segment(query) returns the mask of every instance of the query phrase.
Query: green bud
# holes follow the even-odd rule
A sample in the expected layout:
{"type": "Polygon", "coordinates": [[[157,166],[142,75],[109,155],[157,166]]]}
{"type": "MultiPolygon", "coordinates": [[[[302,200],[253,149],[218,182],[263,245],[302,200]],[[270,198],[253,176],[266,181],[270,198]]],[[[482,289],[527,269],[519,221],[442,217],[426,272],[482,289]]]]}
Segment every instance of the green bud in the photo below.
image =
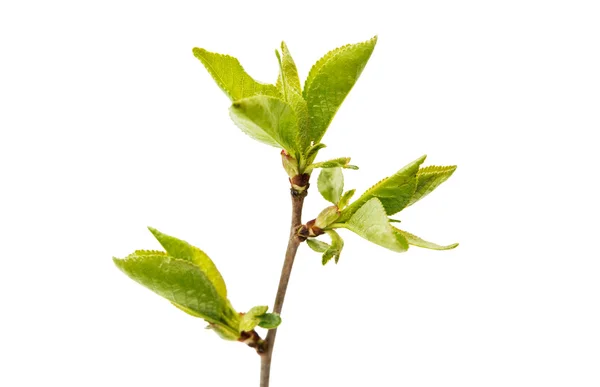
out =
{"type": "Polygon", "coordinates": [[[340,212],[337,206],[331,206],[326,208],[320,213],[316,219],[315,224],[318,228],[324,228],[335,222],[340,216],[340,212]]]}
{"type": "Polygon", "coordinates": [[[297,175],[299,174],[298,163],[296,159],[289,154],[284,150],[282,150],[281,153],[282,159],[282,163],[285,170],[289,177],[292,178],[297,175]]]}

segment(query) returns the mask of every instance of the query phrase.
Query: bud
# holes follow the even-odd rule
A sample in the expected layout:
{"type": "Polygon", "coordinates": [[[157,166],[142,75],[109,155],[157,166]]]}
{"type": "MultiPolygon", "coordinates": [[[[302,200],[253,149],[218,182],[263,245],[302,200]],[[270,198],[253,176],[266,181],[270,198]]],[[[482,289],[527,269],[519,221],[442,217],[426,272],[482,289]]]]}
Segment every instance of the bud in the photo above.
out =
{"type": "Polygon", "coordinates": [[[289,177],[292,178],[297,175],[298,175],[299,171],[298,170],[298,163],[296,159],[290,155],[284,150],[282,150],[281,153],[282,159],[282,163],[285,170],[289,177]]]}
{"type": "Polygon", "coordinates": [[[331,206],[324,209],[318,216],[315,221],[315,226],[321,229],[326,227],[335,222],[340,216],[340,212],[337,206],[331,206]]]}

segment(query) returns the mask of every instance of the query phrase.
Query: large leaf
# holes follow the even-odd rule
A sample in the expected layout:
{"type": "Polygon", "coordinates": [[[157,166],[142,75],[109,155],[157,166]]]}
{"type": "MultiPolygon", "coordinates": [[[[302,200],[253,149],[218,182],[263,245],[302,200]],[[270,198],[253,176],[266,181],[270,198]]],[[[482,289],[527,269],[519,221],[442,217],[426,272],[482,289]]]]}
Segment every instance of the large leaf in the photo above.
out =
{"type": "Polygon", "coordinates": [[[405,252],[408,248],[408,244],[405,238],[401,234],[397,233],[389,223],[386,212],[382,204],[378,198],[372,198],[356,211],[353,215],[343,226],[347,228],[362,237],[372,242],[381,246],[397,252],[405,252]]]}
{"type": "Polygon", "coordinates": [[[297,117],[290,105],[279,99],[267,96],[256,96],[236,101],[233,103],[230,109],[231,116],[235,124],[243,131],[251,137],[266,144],[284,149],[297,158],[299,151],[297,117]]]}
{"type": "Polygon", "coordinates": [[[336,205],[339,201],[343,191],[344,182],[343,175],[341,168],[336,167],[332,168],[322,169],[319,175],[317,183],[318,185],[318,189],[322,196],[328,201],[336,205]]]}
{"type": "Polygon", "coordinates": [[[458,246],[458,243],[451,244],[445,246],[426,241],[419,237],[407,232],[394,227],[395,232],[401,234],[407,241],[411,245],[424,248],[435,250],[447,250],[452,249],[458,246]]]}
{"type": "Polygon", "coordinates": [[[369,189],[358,199],[343,210],[338,221],[341,222],[348,220],[352,215],[368,201],[374,198],[378,198],[382,203],[387,215],[392,215],[400,211],[407,206],[414,194],[417,184],[416,175],[420,166],[424,161],[427,156],[422,156],[404,167],[393,175],[382,180],[369,189]]]}
{"type": "Polygon", "coordinates": [[[232,101],[234,101],[258,95],[267,95],[277,97],[281,96],[275,85],[259,83],[247,74],[236,58],[226,55],[210,52],[201,48],[194,48],[193,53],[204,65],[220,88],[225,92],[232,101]]]}
{"type": "Polygon", "coordinates": [[[311,69],[305,83],[304,95],[308,108],[310,123],[309,138],[316,143],[320,141],[340,106],[358,79],[371,55],[377,40],[377,36],[367,41],[361,43],[347,45],[331,51],[319,60],[311,69]]]}
{"type": "Polygon", "coordinates": [[[227,291],[225,283],[220,273],[211,259],[200,249],[182,240],[165,234],[151,227],[148,228],[170,256],[180,259],[188,261],[199,267],[199,268],[211,282],[219,294],[223,299],[227,299],[227,291]]]}
{"type": "Polygon", "coordinates": [[[159,295],[180,306],[213,323],[220,323],[223,311],[226,306],[226,302],[219,294],[213,283],[203,271],[195,264],[188,260],[178,259],[165,255],[139,255],[133,254],[123,259],[114,258],[115,263],[126,275],[159,295]]]}
{"type": "Polygon", "coordinates": [[[408,204],[408,207],[426,196],[441,184],[447,180],[454,172],[456,170],[456,166],[428,166],[419,170],[417,174],[417,186],[414,194],[408,204]]]}

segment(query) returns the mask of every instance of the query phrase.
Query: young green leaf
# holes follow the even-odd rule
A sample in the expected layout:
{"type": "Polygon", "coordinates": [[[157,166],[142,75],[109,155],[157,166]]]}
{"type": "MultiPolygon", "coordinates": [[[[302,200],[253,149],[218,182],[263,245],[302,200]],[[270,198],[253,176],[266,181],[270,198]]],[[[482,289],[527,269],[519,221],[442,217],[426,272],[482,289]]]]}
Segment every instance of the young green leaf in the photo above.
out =
{"type": "Polygon", "coordinates": [[[420,166],[424,161],[427,156],[422,156],[404,167],[395,174],[382,180],[369,189],[358,199],[343,210],[338,222],[343,222],[347,220],[360,208],[368,201],[373,198],[378,198],[385,209],[387,215],[392,215],[400,211],[407,206],[415,191],[417,184],[416,175],[420,166]]]}
{"type": "MultiPolygon", "coordinates": [[[[211,259],[200,249],[182,240],[165,234],[151,227],[147,227],[150,231],[171,257],[188,261],[199,267],[201,270],[211,282],[219,294],[223,299],[227,299],[227,291],[225,283],[220,273],[211,259]]],[[[159,252],[163,255],[167,253],[159,252]]],[[[149,252],[153,254],[154,252],[149,252]]]]}
{"type": "Polygon", "coordinates": [[[307,245],[314,251],[316,252],[323,253],[331,248],[329,244],[313,238],[310,238],[306,240],[307,245]]]}
{"type": "Polygon", "coordinates": [[[258,325],[260,321],[259,317],[267,312],[269,306],[258,306],[253,308],[241,317],[240,324],[240,331],[245,331],[250,332],[258,325]]]}
{"type": "Polygon", "coordinates": [[[112,258],[118,268],[131,278],[166,299],[190,311],[212,323],[220,323],[226,306],[226,302],[214,286],[212,282],[198,266],[189,260],[179,259],[164,255],[137,255],[133,254],[123,259],[112,258]]]}
{"type": "Polygon", "coordinates": [[[458,243],[451,244],[445,246],[426,241],[412,234],[394,227],[394,231],[402,235],[407,241],[411,245],[424,248],[435,250],[447,250],[452,249],[458,246],[458,243]]]}
{"type": "Polygon", "coordinates": [[[343,226],[354,232],[360,236],[372,242],[381,246],[397,252],[405,252],[408,248],[408,244],[405,238],[401,234],[397,234],[389,223],[386,212],[382,204],[378,198],[373,197],[357,210],[353,215],[343,226]]]}
{"type": "Polygon", "coordinates": [[[258,95],[266,95],[281,98],[281,96],[275,85],[259,83],[247,74],[236,58],[226,55],[210,52],[201,48],[194,48],[193,53],[203,64],[218,85],[233,102],[242,99],[258,95]]]}
{"type": "Polygon", "coordinates": [[[310,146],[306,152],[306,159],[308,163],[312,163],[312,162],[318,153],[318,151],[326,147],[326,145],[321,143],[317,143],[311,146],[310,146]]]}
{"type": "Polygon", "coordinates": [[[344,182],[343,175],[341,168],[337,167],[333,168],[322,169],[319,175],[317,183],[318,185],[318,189],[322,196],[328,201],[336,205],[339,202],[343,189],[344,182]]]}
{"type": "Polygon", "coordinates": [[[276,51],[280,65],[280,73],[276,85],[283,95],[286,95],[288,90],[292,89],[299,93],[302,93],[297,67],[284,41],[281,44],[281,57],[276,51]]]}
{"type": "Polygon", "coordinates": [[[266,313],[260,316],[259,317],[259,321],[260,320],[258,324],[261,328],[268,329],[274,329],[278,327],[281,323],[282,322],[281,318],[279,314],[273,313],[266,313]]]}
{"type": "Polygon", "coordinates": [[[430,193],[441,184],[447,180],[454,172],[456,170],[456,166],[430,166],[419,169],[417,176],[417,186],[415,192],[412,197],[407,206],[411,205],[428,195],[430,193]]]}
{"type": "Polygon", "coordinates": [[[322,257],[322,264],[325,265],[333,258],[336,264],[338,263],[340,256],[342,250],[344,246],[344,242],[337,232],[333,230],[324,230],[330,236],[331,240],[331,245],[324,253],[322,257]]]}
{"type": "Polygon", "coordinates": [[[231,118],[238,127],[252,138],[269,145],[282,148],[297,158],[299,153],[297,117],[290,105],[279,99],[267,96],[256,96],[236,101],[231,105],[230,112],[231,118]]]}
{"type": "Polygon", "coordinates": [[[338,203],[338,208],[341,210],[345,208],[349,201],[350,201],[356,190],[355,189],[351,189],[353,190],[346,191],[341,197],[338,203]]]}
{"type": "Polygon", "coordinates": [[[281,323],[281,319],[279,315],[274,313],[266,313],[269,307],[265,306],[258,306],[253,308],[241,317],[240,326],[240,331],[244,331],[249,332],[253,330],[257,325],[263,328],[270,329],[274,329],[281,323]]]}
{"type": "Polygon", "coordinates": [[[358,79],[371,55],[377,40],[377,36],[367,41],[361,43],[347,45],[331,51],[319,60],[311,69],[305,83],[304,92],[304,97],[307,102],[310,122],[309,136],[312,141],[319,142],[323,136],[338,109],[358,79]]]}
{"type": "Polygon", "coordinates": [[[349,157],[338,158],[329,160],[322,162],[315,163],[309,166],[308,171],[318,168],[332,168],[341,167],[341,168],[357,170],[359,168],[353,165],[349,165],[351,158],[349,157]]]}

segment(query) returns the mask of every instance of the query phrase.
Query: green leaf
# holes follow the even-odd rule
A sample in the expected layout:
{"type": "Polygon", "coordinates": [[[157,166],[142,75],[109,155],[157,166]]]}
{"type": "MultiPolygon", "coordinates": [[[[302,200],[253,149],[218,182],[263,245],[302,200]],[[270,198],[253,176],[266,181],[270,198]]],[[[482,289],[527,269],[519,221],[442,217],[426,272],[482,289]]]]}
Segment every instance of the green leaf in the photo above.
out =
{"type": "Polygon", "coordinates": [[[189,260],[178,259],[164,255],[137,255],[133,254],[123,259],[113,258],[118,268],[135,281],[175,304],[184,308],[186,312],[190,311],[212,323],[220,323],[227,303],[220,295],[207,275],[194,263],[189,260]]]}
{"type": "Polygon", "coordinates": [[[337,264],[339,260],[341,252],[344,246],[344,240],[340,237],[338,233],[333,230],[324,230],[330,236],[331,240],[331,245],[325,252],[322,257],[322,262],[323,266],[333,258],[337,264]]]}
{"type": "Polygon", "coordinates": [[[262,328],[267,329],[274,329],[278,327],[281,323],[282,322],[281,318],[279,314],[273,313],[266,313],[263,315],[259,316],[260,321],[259,321],[258,325],[262,328]]]}
{"type": "Polygon", "coordinates": [[[318,153],[318,151],[326,147],[326,145],[321,143],[317,143],[308,148],[308,149],[306,153],[306,158],[308,163],[312,163],[312,162],[318,153]]]}
{"type": "Polygon", "coordinates": [[[401,234],[407,241],[411,245],[424,248],[435,250],[448,250],[453,249],[459,245],[458,243],[451,244],[445,246],[426,241],[412,234],[394,227],[395,232],[401,234]]]}
{"type": "Polygon", "coordinates": [[[247,74],[236,58],[226,55],[214,53],[201,48],[193,48],[194,56],[200,60],[218,85],[233,102],[242,99],[258,95],[266,95],[281,98],[280,94],[275,85],[259,83],[247,74]]]}
{"type": "Polygon", "coordinates": [[[332,247],[329,244],[313,238],[310,238],[306,240],[307,245],[314,251],[319,253],[323,253],[332,247]]]}
{"type": "Polygon", "coordinates": [[[358,79],[371,55],[377,40],[377,36],[369,40],[361,43],[347,45],[331,51],[319,60],[311,69],[305,83],[304,92],[304,97],[307,102],[310,123],[309,138],[315,142],[319,142],[323,136],[338,109],[358,79]]]}
{"type": "Polygon", "coordinates": [[[401,223],[401,221],[396,219],[390,218],[389,217],[389,222],[392,223],[401,223]]]}
{"type": "MultiPolygon", "coordinates": [[[[280,67],[280,72],[276,85],[284,99],[292,108],[297,116],[298,124],[298,133],[297,138],[300,150],[304,151],[309,147],[310,143],[308,135],[308,129],[309,121],[308,110],[306,102],[303,98],[297,68],[286,45],[283,41],[281,45],[282,55],[277,51],[276,52],[280,67]]],[[[300,158],[301,154],[296,156],[300,158]]]]}
{"type": "Polygon", "coordinates": [[[354,194],[356,190],[355,189],[351,189],[353,190],[346,191],[339,200],[338,207],[340,210],[344,209],[354,194]]]}
{"type": "Polygon", "coordinates": [[[266,144],[284,149],[297,158],[298,156],[298,132],[297,117],[290,105],[279,99],[267,96],[257,96],[235,101],[230,108],[230,115],[235,124],[243,131],[251,137],[266,144]]]}
{"type": "Polygon", "coordinates": [[[241,317],[240,324],[240,331],[245,331],[250,332],[258,325],[260,321],[259,317],[267,312],[269,306],[256,306],[251,309],[245,314],[241,317]]]}
{"type": "Polygon", "coordinates": [[[392,215],[400,211],[407,206],[414,194],[417,184],[417,180],[416,175],[420,166],[424,161],[427,156],[422,156],[404,167],[395,174],[382,180],[369,189],[358,199],[343,210],[338,222],[343,222],[347,220],[360,208],[368,201],[374,198],[378,198],[385,209],[387,215],[392,215]]]}
{"type": "MultiPolygon", "coordinates": [[[[218,293],[223,299],[227,299],[227,291],[225,283],[220,273],[211,259],[200,249],[182,240],[165,234],[151,227],[147,227],[163,247],[169,255],[175,258],[185,260],[190,262],[197,266],[206,276],[211,282],[218,293]]],[[[161,251],[160,254],[167,255],[161,251]]]]}
{"type": "Polygon", "coordinates": [[[447,180],[454,172],[456,170],[456,166],[428,166],[419,170],[417,174],[417,186],[414,194],[408,204],[408,207],[426,196],[441,184],[447,180]]]}
{"type": "Polygon", "coordinates": [[[402,235],[395,232],[393,228],[389,223],[385,209],[379,199],[374,197],[368,201],[354,213],[352,217],[343,226],[354,232],[365,239],[396,252],[405,252],[408,248],[408,244],[406,240],[402,235]]]}
{"type": "Polygon", "coordinates": [[[317,183],[318,185],[318,189],[322,196],[328,201],[336,205],[340,199],[343,189],[344,182],[343,175],[341,168],[337,167],[333,168],[322,169],[319,175],[317,183]]]}
{"type": "Polygon", "coordinates": [[[276,52],[280,65],[280,73],[276,85],[283,95],[286,95],[288,90],[292,89],[299,93],[302,93],[297,67],[286,45],[283,41],[281,44],[281,57],[277,51],[276,52]]]}
{"type": "Polygon", "coordinates": [[[349,165],[351,158],[349,157],[338,158],[329,160],[322,162],[312,164],[309,168],[309,171],[313,169],[320,168],[334,168],[339,167],[349,169],[357,170],[359,168],[353,165],[349,165]]]}
{"type": "Polygon", "coordinates": [[[265,306],[258,306],[253,308],[241,317],[240,326],[240,331],[244,331],[249,332],[253,330],[257,325],[263,328],[270,329],[274,329],[281,323],[281,319],[279,315],[275,313],[266,313],[269,307],[265,306]]]}

